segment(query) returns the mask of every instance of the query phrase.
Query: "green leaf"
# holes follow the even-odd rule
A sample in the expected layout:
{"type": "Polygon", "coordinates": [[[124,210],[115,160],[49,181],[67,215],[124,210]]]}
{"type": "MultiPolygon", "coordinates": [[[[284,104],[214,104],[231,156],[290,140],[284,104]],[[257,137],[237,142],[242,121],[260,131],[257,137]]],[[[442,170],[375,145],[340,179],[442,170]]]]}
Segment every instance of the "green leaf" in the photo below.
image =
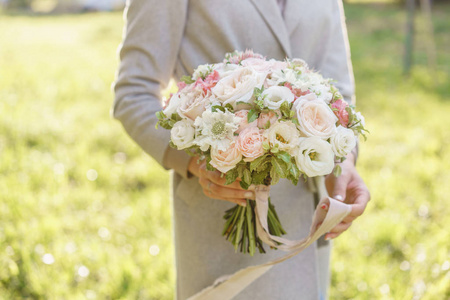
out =
{"type": "Polygon", "coordinates": [[[280,178],[280,176],[278,172],[277,170],[276,172],[274,165],[271,169],[270,173],[271,181],[271,185],[273,185],[277,184],[280,178]]]}
{"type": "Polygon", "coordinates": [[[268,142],[264,141],[262,144],[262,146],[263,150],[268,151],[270,150],[270,146],[268,142]]]}
{"type": "Polygon", "coordinates": [[[341,167],[338,163],[334,168],[333,173],[335,177],[339,177],[340,176],[342,172],[342,168],[341,167]]]}
{"type": "Polygon", "coordinates": [[[295,163],[293,163],[290,168],[289,171],[290,173],[293,177],[298,179],[300,175],[300,171],[295,163]]]}
{"type": "MultiPolygon", "coordinates": [[[[272,157],[271,161],[273,168],[274,171],[281,177],[286,177],[286,167],[283,161],[275,157],[272,157]]],[[[272,171],[271,174],[272,178],[273,177],[272,175],[272,171]]]]}
{"type": "Polygon", "coordinates": [[[288,164],[292,163],[291,162],[291,158],[290,154],[284,151],[282,151],[276,154],[277,159],[278,158],[281,159],[288,164]]]}
{"type": "Polygon", "coordinates": [[[211,107],[212,112],[217,112],[219,110],[223,112],[225,112],[225,108],[219,105],[216,105],[211,107]]]}
{"type": "Polygon", "coordinates": [[[249,188],[250,184],[245,183],[244,181],[241,181],[239,182],[241,187],[242,188],[246,190],[249,188]]]}
{"type": "Polygon", "coordinates": [[[267,155],[263,155],[263,156],[257,158],[251,162],[250,163],[250,171],[253,171],[257,169],[264,161],[267,157],[267,155]]]}
{"type": "Polygon", "coordinates": [[[230,112],[234,113],[234,109],[232,105],[229,103],[228,102],[225,106],[226,109],[230,112]]]}
{"type": "Polygon", "coordinates": [[[250,185],[252,180],[251,177],[252,177],[251,174],[250,170],[249,170],[246,168],[245,167],[243,174],[242,182],[243,180],[247,185],[248,183],[248,187],[250,185]]]}
{"type": "Polygon", "coordinates": [[[280,107],[280,110],[283,116],[288,117],[290,117],[290,103],[286,101],[282,103],[280,107]]]}
{"type": "Polygon", "coordinates": [[[175,121],[180,121],[182,120],[181,115],[180,117],[177,113],[173,113],[171,116],[171,119],[175,121]]]}
{"type": "Polygon", "coordinates": [[[192,79],[191,76],[188,76],[186,75],[181,77],[181,81],[185,82],[187,84],[191,84],[195,82],[196,81],[192,79]]]}
{"type": "Polygon", "coordinates": [[[167,118],[163,111],[158,111],[157,113],[156,111],[156,116],[158,119],[159,120],[163,120],[167,118]]]}
{"type": "Polygon", "coordinates": [[[295,125],[299,125],[299,123],[297,118],[292,118],[292,120],[291,120],[295,125]]]}
{"type": "Polygon", "coordinates": [[[252,183],[256,185],[266,184],[265,183],[265,179],[270,175],[270,171],[271,167],[269,164],[266,164],[264,169],[261,170],[256,172],[256,171],[252,173],[252,183]]]}
{"type": "Polygon", "coordinates": [[[253,109],[251,109],[248,113],[247,118],[247,122],[250,123],[254,121],[258,118],[259,114],[253,109]]]}
{"type": "Polygon", "coordinates": [[[226,183],[224,184],[228,185],[234,182],[235,182],[238,177],[238,172],[236,168],[233,168],[233,169],[227,172],[226,175],[226,183]]]}

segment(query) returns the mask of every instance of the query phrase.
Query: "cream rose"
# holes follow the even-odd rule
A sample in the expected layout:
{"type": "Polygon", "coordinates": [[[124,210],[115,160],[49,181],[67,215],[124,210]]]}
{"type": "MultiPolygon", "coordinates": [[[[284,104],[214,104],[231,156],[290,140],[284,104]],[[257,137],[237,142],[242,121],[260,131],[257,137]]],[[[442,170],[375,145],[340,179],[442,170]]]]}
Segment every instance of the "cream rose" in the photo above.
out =
{"type": "Polygon", "coordinates": [[[183,119],[180,121],[176,122],[171,130],[171,138],[172,142],[176,145],[179,150],[183,149],[188,148],[194,144],[195,135],[194,122],[189,119],[183,119]]]}
{"type": "Polygon", "coordinates": [[[209,99],[211,96],[210,92],[205,94],[204,90],[200,86],[192,88],[185,88],[175,95],[175,96],[179,98],[180,103],[177,111],[180,116],[188,118],[194,120],[204,112],[210,101],[209,99]]]}
{"type": "Polygon", "coordinates": [[[294,104],[293,108],[296,113],[299,125],[297,125],[303,136],[316,136],[324,139],[328,139],[336,133],[336,126],[337,118],[329,106],[320,99],[310,100],[311,94],[307,94],[308,98],[302,97],[298,98],[294,104]]]}
{"type": "Polygon", "coordinates": [[[242,110],[235,112],[235,116],[241,118],[238,130],[235,132],[239,133],[245,129],[249,127],[257,127],[257,120],[254,121],[250,123],[248,123],[248,114],[249,110],[242,110]]]}
{"type": "Polygon", "coordinates": [[[237,138],[235,138],[235,142],[231,143],[229,148],[224,151],[222,151],[214,147],[211,150],[211,159],[210,164],[218,170],[225,173],[232,169],[240,162],[242,158],[242,154],[239,149],[236,142],[237,138]]]}
{"type": "Polygon", "coordinates": [[[330,142],[333,150],[336,156],[340,157],[344,157],[349,153],[353,150],[352,149],[356,146],[356,139],[354,134],[352,130],[344,127],[342,126],[338,126],[336,134],[331,137],[330,142]]]}
{"type": "Polygon", "coordinates": [[[271,146],[278,145],[279,150],[285,151],[292,155],[295,155],[295,149],[299,142],[299,133],[297,128],[295,124],[290,121],[284,122],[277,122],[272,125],[269,129],[264,132],[264,135],[267,139],[271,146]]]}
{"type": "Polygon", "coordinates": [[[253,95],[254,88],[263,86],[266,74],[257,72],[252,67],[243,67],[237,69],[227,76],[221,79],[212,90],[212,92],[224,105],[231,104],[235,109],[238,102],[242,102],[251,103],[251,99],[253,95]]]}
{"type": "Polygon", "coordinates": [[[244,130],[239,134],[237,142],[239,148],[244,157],[244,161],[249,162],[263,155],[264,151],[262,145],[264,138],[260,133],[260,130],[256,127],[249,127],[244,130]]]}
{"type": "Polygon", "coordinates": [[[304,172],[308,177],[312,177],[325,175],[329,174],[333,171],[334,165],[334,154],[331,145],[327,142],[317,137],[309,137],[307,138],[302,138],[299,145],[296,157],[296,163],[300,171],[304,172]]]}
{"type": "Polygon", "coordinates": [[[294,94],[293,94],[289,88],[282,86],[273,86],[264,90],[261,96],[265,97],[264,98],[264,105],[270,109],[279,109],[283,102],[293,102],[295,98],[294,94]]]}

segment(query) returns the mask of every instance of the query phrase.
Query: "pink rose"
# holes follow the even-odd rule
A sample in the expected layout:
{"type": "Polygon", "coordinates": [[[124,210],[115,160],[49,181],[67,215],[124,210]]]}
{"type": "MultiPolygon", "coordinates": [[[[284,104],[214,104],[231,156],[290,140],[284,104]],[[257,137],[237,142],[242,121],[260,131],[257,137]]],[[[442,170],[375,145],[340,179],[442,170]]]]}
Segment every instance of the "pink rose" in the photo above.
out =
{"type": "Polygon", "coordinates": [[[339,99],[332,103],[331,105],[334,110],[333,111],[339,120],[339,124],[343,126],[343,127],[347,127],[348,125],[349,119],[349,115],[347,111],[346,112],[346,107],[348,107],[348,103],[341,99],[339,99]]]}
{"type": "Polygon", "coordinates": [[[304,96],[295,101],[293,108],[296,113],[299,125],[297,125],[303,136],[311,137],[316,136],[324,139],[328,139],[336,133],[336,123],[338,119],[328,105],[323,101],[319,99],[312,100],[310,95],[316,96],[314,94],[309,94],[308,96],[304,96]]]}
{"type": "Polygon", "coordinates": [[[271,111],[267,113],[261,113],[257,121],[257,125],[260,129],[264,129],[268,121],[269,123],[270,121],[270,125],[272,125],[277,121],[279,116],[280,116],[280,112],[278,111],[271,111]]]}
{"type": "Polygon", "coordinates": [[[202,87],[194,87],[191,85],[178,92],[177,94],[172,97],[178,97],[179,105],[177,111],[180,116],[188,118],[194,120],[199,116],[206,110],[206,106],[210,103],[210,92],[205,93],[202,87]]]}
{"type": "MultiPolygon", "coordinates": [[[[233,142],[230,146],[226,151],[221,151],[214,147],[211,150],[211,159],[210,164],[218,170],[223,173],[225,173],[234,168],[242,159],[242,155],[236,142],[233,142]]],[[[235,141],[238,139],[235,137],[235,141]]]]}
{"type": "Polygon", "coordinates": [[[249,110],[242,110],[235,112],[235,114],[236,116],[241,118],[241,121],[240,121],[238,130],[235,132],[239,133],[245,129],[249,127],[257,127],[257,120],[254,121],[250,123],[248,123],[248,114],[249,110]]]}
{"type": "Polygon", "coordinates": [[[262,145],[264,138],[260,131],[257,127],[249,127],[244,130],[239,134],[237,143],[240,150],[242,154],[245,158],[244,159],[245,162],[250,162],[263,155],[264,151],[262,145]]]}

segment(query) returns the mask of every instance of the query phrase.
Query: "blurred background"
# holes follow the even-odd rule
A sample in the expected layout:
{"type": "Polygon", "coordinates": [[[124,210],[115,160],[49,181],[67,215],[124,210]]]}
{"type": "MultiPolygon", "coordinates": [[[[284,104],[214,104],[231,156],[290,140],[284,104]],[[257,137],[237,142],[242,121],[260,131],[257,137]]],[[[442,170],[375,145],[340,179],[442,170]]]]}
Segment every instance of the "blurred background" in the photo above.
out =
{"type": "MultiPolygon", "coordinates": [[[[109,116],[113,98],[111,87],[117,64],[116,50],[122,35],[122,0],[0,0],[0,299],[174,299],[174,273],[169,175],[129,139],[119,123],[109,116]]],[[[450,299],[450,211],[448,198],[450,194],[450,33],[450,1],[409,1],[345,1],[345,7],[355,75],[358,108],[366,117],[369,139],[361,145],[358,167],[372,194],[372,200],[365,214],[333,244],[331,299],[450,299]]]]}

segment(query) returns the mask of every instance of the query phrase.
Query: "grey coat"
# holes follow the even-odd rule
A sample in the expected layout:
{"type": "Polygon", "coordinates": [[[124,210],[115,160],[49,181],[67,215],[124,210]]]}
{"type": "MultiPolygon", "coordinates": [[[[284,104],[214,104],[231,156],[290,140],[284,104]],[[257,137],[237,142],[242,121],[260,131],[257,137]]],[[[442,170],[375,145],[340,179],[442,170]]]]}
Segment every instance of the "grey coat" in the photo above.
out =
{"type": "MultiPolygon", "coordinates": [[[[227,202],[205,198],[196,178],[189,178],[187,168],[190,158],[183,152],[168,147],[169,131],[155,128],[155,112],[161,109],[160,91],[167,86],[170,79],[191,73],[200,64],[220,62],[228,51],[251,49],[268,57],[282,60],[286,57],[301,58],[325,76],[337,79],[337,86],[348,101],[353,98],[354,86],[341,0],[287,0],[283,17],[275,0],[130,0],[125,11],[126,25],[123,42],[120,48],[120,64],[114,88],[116,95],[113,110],[114,117],[120,120],[128,133],[146,152],[167,169],[173,169],[173,192],[174,230],[177,279],[177,299],[185,299],[212,283],[219,276],[232,273],[246,266],[263,263],[285,253],[268,249],[268,253],[252,257],[234,252],[233,246],[221,236],[223,222],[222,215],[232,204],[227,202]]],[[[325,298],[328,276],[329,246],[320,247],[313,245],[296,257],[275,267],[236,297],[240,299],[316,299],[325,298]]],[[[298,239],[306,236],[309,230],[314,204],[313,195],[304,182],[295,187],[284,180],[272,188],[271,196],[289,237],[298,239]]]]}

